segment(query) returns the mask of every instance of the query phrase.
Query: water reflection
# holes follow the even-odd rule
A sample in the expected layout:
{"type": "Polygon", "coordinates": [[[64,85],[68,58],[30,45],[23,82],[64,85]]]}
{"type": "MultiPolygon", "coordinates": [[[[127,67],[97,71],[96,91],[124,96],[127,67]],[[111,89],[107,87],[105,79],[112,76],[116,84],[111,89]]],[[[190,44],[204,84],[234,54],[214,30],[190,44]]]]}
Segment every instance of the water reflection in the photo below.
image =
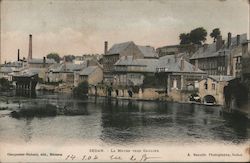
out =
{"type": "Polygon", "coordinates": [[[173,103],[161,102],[137,101],[131,100],[119,100],[110,98],[92,97],[85,99],[73,99],[70,95],[60,94],[38,94],[37,98],[33,99],[21,99],[22,107],[29,108],[45,108],[49,105],[58,108],[65,108],[82,113],[79,115],[71,116],[61,115],[53,117],[26,119],[14,119],[10,117],[0,118],[0,127],[2,132],[0,132],[0,140],[6,140],[8,135],[13,134],[12,137],[22,137],[24,142],[31,142],[40,141],[44,138],[60,144],[70,140],[79,140],[84,142],[90,140],[111,144],[125,144],[149,142],[158,143],[162,143],[171,141],[183,143],[188,142],[195,142],[226,141],[235,143],[239,143],[249,139],[249,124],[248,120],[224,115],[220,115],[220,108],[216,107],[208,107],[200,105],[194,105],[173,103]],[[13,129],[6,124],[11,124],[11,126],[18,126],[18,130],[13,133],[13,129]]]}

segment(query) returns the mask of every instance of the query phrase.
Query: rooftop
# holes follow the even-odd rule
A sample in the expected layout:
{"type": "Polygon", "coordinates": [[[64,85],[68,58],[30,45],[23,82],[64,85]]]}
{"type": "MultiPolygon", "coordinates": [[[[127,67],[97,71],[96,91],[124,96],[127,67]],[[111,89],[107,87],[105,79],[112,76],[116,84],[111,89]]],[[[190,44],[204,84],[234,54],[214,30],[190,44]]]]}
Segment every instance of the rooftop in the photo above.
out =
{"type": "MultiPolygon", "coordinates": [[[[220,56],[229,55],[231,50],[237,46],[237,35],[236,37],[232,37],[230,46],[231,47],[227,48],[227,41],[217,52],[216,47],[216,42],[214,42],[211,44],[205,45],[197,50],[190,59],[196,59],[203,58],[216,57],[220,56]]],[[[247,38],[247,34],[245,33],[240,35],[240,44],[246,42],[247,38]]]]}
{"type": "Polygon", "coordinates": [[[85,68],[81,71],[80,71],[79,75],[87,76],[93,74],[91,73],[95,72],[95,70],[99,67],[97,66],[90,66],[85,68]]]}
{"type": "Polygon", "coordinates": [[[158,56],[158,54],[156,53],[154,48],[150,46],[146,46],[136,45],[133,41],[129,41],[127,42],[126,42],[115,44],[108,50],[107,55],[118,54],[122,53],[127,47],[132,46],[136,46],[138,48],[145,58],[157,58],[158,56]]]}

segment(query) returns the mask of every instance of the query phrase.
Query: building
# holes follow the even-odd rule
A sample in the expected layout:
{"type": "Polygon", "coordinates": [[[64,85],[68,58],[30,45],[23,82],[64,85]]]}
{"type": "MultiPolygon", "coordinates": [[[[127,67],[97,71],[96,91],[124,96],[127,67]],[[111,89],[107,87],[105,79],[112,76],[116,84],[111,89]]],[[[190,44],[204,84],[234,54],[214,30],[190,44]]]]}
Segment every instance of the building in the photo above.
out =
{"type": "Polygon", "coordinates": [[[108,44],[109,43],[105,42],[105,48],[103,59],[103,64],[104,78],[104,82],[111,83],[112,83],[113,79],[114,64],[122,57],[127,56],[133,56],[134,59],[153,58],[158,58],[158,56],[153,47],[147,46],[141,46],[137,45],[132,41],[128,42],[127,42],[116,44],[114,44],[108,51],[108,44]]]}
{"type": "Polygon", "coordinates": [[[224,97],[224,87],[228,85],[228,82],[235,78],[232,76],[225,76],[219,75],[221,76],[215,76],[211,75],[199,81],[199,96],[200,96],[202,100],[201,101],[205,103],[210,103],[215,104],[224,105],[225,100],[224,97]]]}
{"type": "Polygon", "coordinates": [[[61,82],[66,83],[70,85],[74,85],[74,73],[79,72],[87,66],[86,64],[80,64],[68,63],[64,62],[64,63],[53,64],[53,65],[49,67],[47,72],[46,74],[47,80],[45,81],[50,82],[61,82]]]}
{"type": "Polygon", "coordinates": [[[55,60],[53,59],[49,59],[44,57],[43,59],[37,58],[33,58],[29,60],[28,61],[28,67],[31,68],[47,68],[54,64],[56,64],[55,60]]]}
{"type": "Polygon", "coordinates": [[[191,64],[182,58],[179,58],[175,55],[166,55],[168,56],[160,57],[156,69],[156,76],[158,80],[160,85],[164,86],[165,89],[168,94],[172,91],[174,90],[189,91],[193,91],[198,90],[198,81],[207,77],[207,73],[199,69],[198,67],[191,64]]]}
{"type": "Polygon", "coordinates": [[[237,76],[239,73],[239,64],[242,53],[242,48],[241,44],[246,41],[248,35],[244,34],[238,35],[237,36],[232,38],[230,33],[228,33],[228,35],[227,42],[223,41],[221,36],[218,37],[216,42],[213,43],[208,45],[208,44],[203,45],[203,47],[199,48],[197,52],[196,51],[190,59],[191,64],[197,64],[200,69],[207,72],[210,75],[228,75],[237,76]]]}
{"type": "Polygon", "coordinates": [[[173,55],[181,53],[186,53],[186,57],[189,58],[191,54],[192,54],[197,50],[198,50],[199,45],[198,47],[198,45],[185,44],[187,45],[170,45],[157,48],[156,51],[159,56],[160,57],[168,55],[173,55]]]}
{"type": "Polygon", "coordinates": [[[102,67],[98,66],[89,66],[85,68],[78,73],[78,79],[77,84],[74,85],[76,85],[80,83],[85,81],[88,82],[89,85],[97,85],[97,84],[102,82],[103,78],[103,72],[102,67]]]}
{"type": "Polygon", "coordinates": [[[139,59],[134,59],[133,56],[122,56],[114,65],[114,77],[113,84],[119,86],[139,86],[143,85],[144,79],[148,76],[154,76],[155,70],[156,72],[156,68],[158,61],[158,59],[151,59],[147,58],[139,59]]]}

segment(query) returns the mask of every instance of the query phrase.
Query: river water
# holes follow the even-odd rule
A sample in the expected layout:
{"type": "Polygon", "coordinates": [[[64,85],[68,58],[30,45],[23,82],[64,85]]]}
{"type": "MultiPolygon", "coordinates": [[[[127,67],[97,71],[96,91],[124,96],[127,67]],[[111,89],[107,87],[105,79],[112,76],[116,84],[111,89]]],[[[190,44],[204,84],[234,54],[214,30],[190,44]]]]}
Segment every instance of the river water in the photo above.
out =
{"type": "Polygon", "coordinates": [[[38,94],[36,98],[20,98],[16,97],[12,98],[13,106],[10,110],[0,110],[0,141],[7,143],[45,144],[62,145],[60,144],[94,143],[98,145],[122,145],[141,144],[145,143],[157,145],[157,144],[172,143],[188,144],[189,143],[205,143],[216,142],[237,144],[244,143],[249,140],[250,130],[249,123],[246,119],[237,117],[226,116],[220,115],[220,107],[215,107],[199,105],[161,102],[125,100],[109,99],[101,97],[90,97],[86,99],[77,100],[66,94],[38,94]],[[48,104],[58,107],[66,107],[72,109],[82,110],[83,115],[70,116],[62,115],[51,117],[13,118],[8,115],[9,111],[17,108],[19,100],[22,108],[37,107],[42,107],[45,109],[48,104]]]}

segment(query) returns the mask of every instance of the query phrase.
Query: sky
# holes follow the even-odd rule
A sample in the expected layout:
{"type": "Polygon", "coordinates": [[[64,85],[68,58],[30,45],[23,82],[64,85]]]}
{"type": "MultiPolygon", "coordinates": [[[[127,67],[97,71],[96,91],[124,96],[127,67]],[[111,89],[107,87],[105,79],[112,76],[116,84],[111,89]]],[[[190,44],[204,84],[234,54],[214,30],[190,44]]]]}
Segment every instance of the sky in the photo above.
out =
{"type": "Polygon", "coordinates": [[[81,0],[1,0],[1,51],[1,61],[13,61],[17,59],[17,49],[20,49],[20,55],[27,58],[28,54],[28,46],[29,34],[33,34],[33,58],[41,58],[51,52],[55,52],[60,54],[60,56],[72,54],[73,55],[79,55],[91,53],[103,53],[104,49],[104,41],[108,41],[110,47],[114,44],[129,41],[133,41],[139,45],[149,45],[156,48],[162,46],[179,44],[179,33],[186,33],[197,27],[203,27],[208,31],[207,43],[213,42],[209,35],[214,28],[219,27],[225,40],[229,31],[233,36],[244,33],[249,33],[249,5],[247,0],[147,0],[81,0]]]}

